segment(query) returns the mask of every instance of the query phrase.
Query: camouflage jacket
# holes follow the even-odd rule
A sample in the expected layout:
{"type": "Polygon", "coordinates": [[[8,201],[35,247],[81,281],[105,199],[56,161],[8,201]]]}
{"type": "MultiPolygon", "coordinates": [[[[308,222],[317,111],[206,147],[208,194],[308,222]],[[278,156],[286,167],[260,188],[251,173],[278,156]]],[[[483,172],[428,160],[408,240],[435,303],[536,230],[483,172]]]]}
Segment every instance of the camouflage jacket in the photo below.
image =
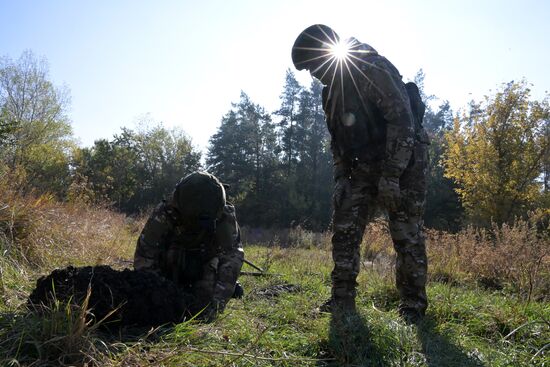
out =
{"type": "Polygon", "coordinates": [[[338,81],[332,86],[326,86],[323,91],[323,105],[329,130],[331,134],[331,145],[334,161],[334,179],[344,176],[349,176],[355,160],[381,163],[382,174],[387,177],[400,177],[409,162],[414,142],[414,122],[408,96],[398,70],[388,60],[366,44],[360,44],[353,48],[349,64],[342,74],[344,80],[338,81]]]}
{"type": "Polygon", "coordinates": [[[230,203],[224,207],[221,218],[217,221],[214,233],[210,235],[202,233],[187,233],[184,227],[185,223],[179,223],[176,206],[169,201],[163,202],[156,207],[146,223],[137,242],[134,258],[134,268],[154,271],[172,280],[191,294],[192,301],[190,307],[194,311],[199,311],[208,306],[206,313],[222,311],[233,294],[238,276],[243,263],[244,255],[242,248],[240,236],[240,230],[236,220],[235,209],[230,203]]]}

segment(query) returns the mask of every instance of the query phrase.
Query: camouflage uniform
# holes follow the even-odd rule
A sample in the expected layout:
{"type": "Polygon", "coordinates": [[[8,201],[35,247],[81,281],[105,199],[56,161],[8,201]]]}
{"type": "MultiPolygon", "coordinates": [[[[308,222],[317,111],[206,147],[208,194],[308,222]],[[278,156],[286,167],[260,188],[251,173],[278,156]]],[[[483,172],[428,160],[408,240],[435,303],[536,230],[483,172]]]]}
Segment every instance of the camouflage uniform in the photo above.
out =
{"type": "Polygon", "coordinates": [[[354,307],[356,291],[356,280],[360,267],[360,245],[366,224],[371,220],[380,202],[379,188],[382,182],[394,182],[400,197],[395,206],[387,207],[389,218],[389,227],[397,255],[396,270],[396,282],[401,298],[400,310],[411,310],[422,315],[427,307],[426,285],[427,261],[424,237],[422,228],[426,189],[426,176],[428,164],[427,148],[428,138],[420,123],[425,110],[414,111],[417,115],[415,120],[407,92],[397,69],[386,59],[366,44],[356,44],[352,52],[363,61],[355,61],[357,69],[351,66],[343,81],[323,88],[323,102],[328,127],[331,134],[331,147],[334,159],[335,197],[333,220],[333,257],[335,264],[332,274],[332,300],[338,305],[354,307]],[[347,190],[341,190],[341,184],[349,185],[347,190]]]}
{"type": "Polygon", "coordinates": [[[176,199],[179,187],[179,183],[168,201],[164,201],[156,207],[144,227],[138,240],[134,258],[134,268],[154,271],[174,281],[190,295],[186,300],[190,313],[195,313],[207,308],[201,315],[209,318],[222,311],[228,301],[233,295],[244,257],[240,237],[240,230],[236,220],[234,207],[227,202],[210,232],[182,221],[180,205],[176,199]]]}

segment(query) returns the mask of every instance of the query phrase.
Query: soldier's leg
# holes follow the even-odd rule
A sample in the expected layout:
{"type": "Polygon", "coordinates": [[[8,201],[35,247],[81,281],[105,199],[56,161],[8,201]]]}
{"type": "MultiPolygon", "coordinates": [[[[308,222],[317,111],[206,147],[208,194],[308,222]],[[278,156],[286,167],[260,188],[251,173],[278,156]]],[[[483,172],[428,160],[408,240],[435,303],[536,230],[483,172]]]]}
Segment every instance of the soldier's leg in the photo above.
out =
{"type": "Polygon", "coordinates": [[[427,260],[424,236],[422,229],[422,220],[417,216],[409,216],[403,209],[394,213],[390,213],[390,230],[395,250],[397,255],[396,262],[396,285],[400,294],[401,302],[400,308],[414,310],[423,315],[428,305],[426,292],[425,288],[427,279],[427,260]]]}
{"type": "Polygon", "coordinates": [[[424,144],[416,147],[413,154],[413,163],[405,171],[400,180],[401,198],[401,208],[394,212],[389,212],[390,222],[390,230],[397,256],[396,265],[396,284],[401,297],[401,310],[414,310],[420,315],[424,314],[428,304],[426,292],[427,270],[427,258],[425,244],[425,238],[423,230],[423,216],[425,203],[426,189],[427,157],[424,144]]]}
{"type": "Polygon", "coordinates": [[[353,308],[356,294],[357,278],[360,267],[360,245],[369,214],[367,204],[372,186],[363,171],[355,170],[351,180],[351,190],[343,199],[341,205],[334,208],[333,219],[332,254],[334,262],[334,268],[331,275],[332,281],[332,300],[336,305],[348,308],[353,308]]]}

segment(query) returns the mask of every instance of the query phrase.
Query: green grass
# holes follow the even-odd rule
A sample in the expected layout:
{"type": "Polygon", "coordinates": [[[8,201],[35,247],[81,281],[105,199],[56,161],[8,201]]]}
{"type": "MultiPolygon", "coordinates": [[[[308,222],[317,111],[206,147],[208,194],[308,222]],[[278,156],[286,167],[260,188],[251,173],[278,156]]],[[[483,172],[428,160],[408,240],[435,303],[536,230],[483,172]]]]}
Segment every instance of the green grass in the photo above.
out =
{"type": "MultiPolygon", "coordinates": [[[[329,297],[332,262],[329,251],[316,249],[286,249],[248,246],[245,250],[248,259],[277,275],[265,277],[242,276],[241,280],[246,293],[242,300],[231,300],[224,315],[211,324],[201,324],[193,321],[152,331],[127,331],[122,335],[106,335],[98,330],[80,330],[74,341],[67,340],[67,335],[74,335],[74,325],[80,321],[78,311],[69,311],[61,306],[40,318],[0,302],[0,365],[37,365],[84,364],[106,366],[430,366],[550,366],[550,356],[542,350],[550,343],[550,304],[541,302],[526,303],[505,292],[492,292],[469,285],[452,285],[432,282],[428,289],[430,304],[425,321],[417,326],[407,326],[396,313],[398,297],[393,285],[393,276],[386,271],[365,266],[359,276],[358,314],[335,317],[315,309],[329,297]],[[283,293],[279,297],[267,298],[259,292],[262,288],[283,283],[300,285],[299,292],[283,293]],[[67,351],[66,343],[71,343],[71,356],[67,351]]],[[[28,289],[30,285],[21,285],[20,289],[28,289]]]]}

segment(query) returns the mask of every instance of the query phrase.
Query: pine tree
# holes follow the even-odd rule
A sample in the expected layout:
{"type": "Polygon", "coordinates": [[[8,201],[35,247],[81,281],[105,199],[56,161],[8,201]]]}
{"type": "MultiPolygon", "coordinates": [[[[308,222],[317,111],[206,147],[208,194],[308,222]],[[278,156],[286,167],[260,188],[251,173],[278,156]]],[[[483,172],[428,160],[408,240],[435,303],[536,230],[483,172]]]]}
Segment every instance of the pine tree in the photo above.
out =
{"type": "Polygon", "coordinates": [[[324,113],[322,107],[322,84],[313,79],[309,89],[303,89],[300,94],[296,126],[297,146],[296,152],[298,160],[296,172],[296,182],[301,183],[295,187],[299,197],[302,201],[301,210],[299,214],[302,224],[317,229],[324,228],[328,223],[330,211],[330,193],[332,186],[332,159],[329,148],[329,136],[324,119],[324,113]]]}
{"type": "Polygon", "coordinates": [[[232,109],[223,117],[218,131],[212,136],[206,161],[209,170],[230,186],[229,192],[239,210],[239,215],[246,223],[254,226],[275,224],[279,218],[280,196],[274,195],[277,191],[279,162],[277,156],[277,141],[274,126],[268,113],[260,106],[252,102],[243,91],[239,102],[232,105],[232,109]]]}
{"type": "Polygon", "coordinates": [[[284,158],[286,162],[287,175],[290,175],[294,163],[295,165],[296,159],[295,152],[298,138],[295,131],[296,117],[299,100],[299,96],[303,88],[302,87],[297,80],[293,71],[289,69],[286,71],[285,84],[283,88],[283,92],[280,97],[281,101],[281,107],[275,114],[281,117],[279,124],[281,128],[280,131],[280,137],[284,158]]]}

